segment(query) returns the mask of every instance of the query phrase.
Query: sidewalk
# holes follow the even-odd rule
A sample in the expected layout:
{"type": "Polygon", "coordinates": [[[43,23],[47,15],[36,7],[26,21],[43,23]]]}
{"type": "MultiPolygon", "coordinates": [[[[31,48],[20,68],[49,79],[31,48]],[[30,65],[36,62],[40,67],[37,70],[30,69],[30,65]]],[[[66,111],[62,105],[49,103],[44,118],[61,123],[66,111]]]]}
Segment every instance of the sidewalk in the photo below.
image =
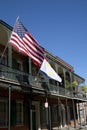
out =
{"type": "Polygon", "coordinates": [[[83,126],[76,128],[68,127],[70,128],[62,128],[58,130],[87,130],[87,125],[86,125],[84,126],[83,126]]]}

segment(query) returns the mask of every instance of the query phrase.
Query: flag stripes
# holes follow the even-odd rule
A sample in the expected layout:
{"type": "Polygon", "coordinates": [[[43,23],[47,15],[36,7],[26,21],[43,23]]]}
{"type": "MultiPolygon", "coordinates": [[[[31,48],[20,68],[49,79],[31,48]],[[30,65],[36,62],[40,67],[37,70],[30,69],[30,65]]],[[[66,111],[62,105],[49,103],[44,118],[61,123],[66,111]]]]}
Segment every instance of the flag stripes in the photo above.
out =
{"type": "Polygon", "coordinates": [[[43,49],[37,42],[30,34],[24,27],[20,21],[19,22],[19,18],[16,23],[12,32],[11,37],[9,43],[10,44],[15,47],[18,51],[30,57],[34,62],[36,64],[40,67],[42,63],[44,58],[45,58],[44,54],[44,50],[43,49]]]}

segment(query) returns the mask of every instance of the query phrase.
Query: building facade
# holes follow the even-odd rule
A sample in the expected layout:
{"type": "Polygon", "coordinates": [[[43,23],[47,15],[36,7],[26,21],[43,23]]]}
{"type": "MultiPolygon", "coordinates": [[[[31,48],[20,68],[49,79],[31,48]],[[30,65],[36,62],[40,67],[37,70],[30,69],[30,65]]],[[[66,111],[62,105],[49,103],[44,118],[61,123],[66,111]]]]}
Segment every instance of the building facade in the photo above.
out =
{"type": "Polygon", "coordinates": [[[1,55],[0,62],[0,130],[54,130],[58,130],[59,128],[68,127],[66,128],[72,127],[76,127],[82,123],[86,123],[87,112],[86,104],[87,98],[80,90],[79,92],[79,87],[84,84],[85,80],[85,79],[75,73],[73,67],[64,61],[60,58],[52,54],[45,49],[46,56],[50,64],[62,79],[62,83],[59,83],[51,79],[49,79],[49,80],[39,73],[39,70],[36,65],[32,62],[30,58],[21,54],[14,48],[10,45],[8,43],[12,31],[12,27],[6,23],[4,21],[0,20],[0,57],[1,55]],[[77,84],[73,85],[76,81],[77,84]],[[82,107],[81,109],[80,104],[82,107]]]}

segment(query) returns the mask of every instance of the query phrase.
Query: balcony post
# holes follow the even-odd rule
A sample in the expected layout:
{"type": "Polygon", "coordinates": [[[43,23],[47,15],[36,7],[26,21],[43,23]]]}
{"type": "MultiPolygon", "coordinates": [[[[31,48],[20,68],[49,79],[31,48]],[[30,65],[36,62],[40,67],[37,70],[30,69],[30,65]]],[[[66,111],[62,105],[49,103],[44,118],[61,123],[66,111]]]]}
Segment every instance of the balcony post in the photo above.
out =
{"type": "Polygon", "coordinates": [[[30,130],[32,130],[32,88],[30,88],[30,130]]]}
{"type": "Polygon", "coordinates": [[[8,110],[9,108],[8,119],[8,130],[10,130],[11,124],[11,86],[9,86],[9,105],[8,110]]]}
{"type": "Polygon", "coordinates": [[[66,76],[65,72],[66,72],[65,68],[63,68],[64,78],[64,85],[65,95],[66,93],[66,76]]]}
{"type": "Polygon", "coordinates": [[[76,128],[76,120],[75,109],[74,99],[72,99],[73,110],[74,120],[74,128],[76,128]]]}
{"type": "Polygon", "coordinates": [[[61,110],[60,105],[60,98],[58,96],[58,108],[59,118],[59,122],[60,130],[61,130],[62,120],[61,110]]]}
{"type": "Polygon", "coordinates": [[[47,125],[47,129],[50,130],[49,127],[49,110],[48,97],[48,92],[46,90],[46,100],[45,105],[46,113],[47,125]]]}
{"type": "Polygon", "coordinates": [[[29,57],[29,74],[32,74],[31,69],[31,59],[29,57]]]}
{"type": "Polygon", "coordinates": [[[70,90],[72,90],[72,75],[70,71],[70,90]]]}
{"type": "Polygon", "coordinates": [[[69,111],[68,106],[67,99],[65,99],[66,101],[66,106],[67,116],[68,126],[68,130],[70,130],[69,118],[69,111]]]}
{"type": "Polygon", "coordinates": [[[8,45],[8,66],[11,67],[12,67],[12,46],[10,45],[8,45]]]}
{"type": "Polygon", "coordinates": [[[48,107],[49,115],[49,130],[51,130],[51,115],[50,106],[48,107]]]}

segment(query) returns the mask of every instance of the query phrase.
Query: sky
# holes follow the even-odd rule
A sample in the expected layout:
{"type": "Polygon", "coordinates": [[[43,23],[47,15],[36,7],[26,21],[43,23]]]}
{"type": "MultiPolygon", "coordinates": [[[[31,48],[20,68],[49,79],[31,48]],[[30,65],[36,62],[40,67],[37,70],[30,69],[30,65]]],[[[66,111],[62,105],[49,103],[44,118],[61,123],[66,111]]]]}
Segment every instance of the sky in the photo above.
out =
{"type": "Polygon", "coordinates": [[[13,27],[15,23],[17,17],[19,16],[19,17],[23,24],[31,34],[38,42],[39,44],[55,56],[59,57],[74,67],[74,72],[84,78],[86,82],[84,83],[87,85],[87,37],[87,0],[13,0],[15,1],[9,0],[0,0],[0,19],[1,19],[13,27]]]}

